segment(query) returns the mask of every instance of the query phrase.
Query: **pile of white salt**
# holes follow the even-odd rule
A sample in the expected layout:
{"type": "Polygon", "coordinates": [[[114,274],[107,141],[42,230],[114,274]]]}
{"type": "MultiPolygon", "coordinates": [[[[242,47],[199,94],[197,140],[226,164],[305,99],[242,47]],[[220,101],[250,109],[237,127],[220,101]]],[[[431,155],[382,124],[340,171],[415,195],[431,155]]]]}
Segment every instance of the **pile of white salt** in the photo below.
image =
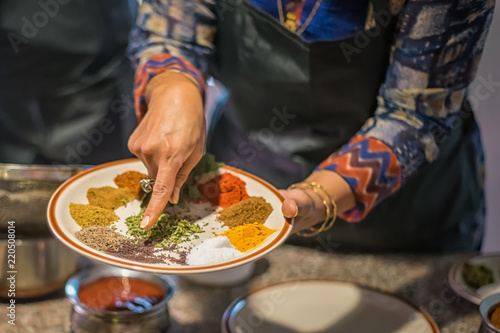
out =
{"type": "Polygon", "coordinates": [[[226,236],[218,236],[218,237],[207,239],[203,241],[188,254],[186,261],[188,265],[197,266],[215,264],[221,262],[230,260],[242,254],[232,245],[226,236]]]}

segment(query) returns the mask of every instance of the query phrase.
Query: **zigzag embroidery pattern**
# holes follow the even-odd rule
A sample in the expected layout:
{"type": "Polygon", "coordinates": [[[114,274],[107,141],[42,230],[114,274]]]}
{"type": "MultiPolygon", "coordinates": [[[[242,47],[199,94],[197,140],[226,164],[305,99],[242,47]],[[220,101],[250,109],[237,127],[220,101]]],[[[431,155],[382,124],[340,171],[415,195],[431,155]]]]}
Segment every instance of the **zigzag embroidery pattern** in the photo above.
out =
{"type": "Polygon", "coordinates": [[[201,73],[189,62],[181,58],[175,57],[167,53],[163,53],[152,57],[137,70],[135,81],[135,92],[134,92],[136,104],[136,111],[138,119],[140,120],[146,111],[146,107],[143,95],[147,85],[154,76],[168,70],[177,70],[189,74],[195,78],[202,90],[204,90],[204,79],[201,73]]]}
{"type": "Polygon", "coordinates": [[[374,138],[359,135],[354,137],[336,153],[333,154],[320,164],[319,168],[330,170],[336,172],[346,180],[353,191],[357,202],[354,208],[340,215],[340,217],[347,221],[353,222],[362,220],[373,207],[382,200],[399,189],[401,185],[401,169],[398,161],[391,149],[382,142],[374,138]]]}

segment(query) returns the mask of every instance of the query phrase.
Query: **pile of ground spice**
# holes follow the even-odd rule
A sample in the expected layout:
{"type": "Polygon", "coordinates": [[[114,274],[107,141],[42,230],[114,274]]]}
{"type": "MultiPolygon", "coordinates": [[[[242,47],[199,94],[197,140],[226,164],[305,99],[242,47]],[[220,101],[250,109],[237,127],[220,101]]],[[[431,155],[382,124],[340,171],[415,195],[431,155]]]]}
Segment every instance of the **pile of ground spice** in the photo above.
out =
{"type": "Polygon", "coordinates": [[[190,240],[192,235],[195,239],[200,237],[193,234],[203,232],[201,228],[196,224],[169,214],[167,213],[162,213],[155,225],[151,228],[146,230],[141,228],[140,225],[143,219],[145,210],[143,207],[138,215],[127,217],[126,222],[125,222],[128,228],[128,233],[138,238],[147,239],[151,242],[154,242],[156,247],[167,247],[176,246],[181,243],[190,240]]]}
{"type": "Polygon", "coordinates": [[[199,181],[205,174],[210,172],[217,171],[224,163],[216,162],[214,156],[210,154],[205,154],[200,160],[190,173],[181,191],[178,205],[187,206],[187,201],[195,202],[203,198],[198,188],[199,181]]]}
{"type": "Polygon", "coordinates": [[[148,264],[164,264],[168,262],[181,265],[187,265],[186,260],[188,252],[183,250],[179,250],[172,246],[171,247],[162,249],[167,251],[170,253],[174,253],[178,255],[178,258],[171,255],[160,252],[158,248],[150,240],[144,239],[136,239],[132,242],[126,242],[118,250],[113,250],[113,249],[105,251],[106,253],[123,259],[135,261],[148,264]]]}
{"type": "Polygon", "coordinates": [[[197,186],[204,199],[208,201],[213,206],[219,206],[223,208],[231,206],[250,197],[246,191],[246,183],[233,174],[227,172],[217,176],[205,183],[197,186]]]}
{"type": "Polygon", "coordinates": [[[500,329],[500,306],[493,311],[491,315],[490,320],[493,325],[494,326],[499,329],[500,329]]]}
{"type": "Polygon", "coordinates": [[[85,228],[96,225],[104,226],[108,226],[112,224],[120,218],[111,210],[88,204],[80,204],[70,203],[69,208],[71,216],[80,227],[85,228]]]}
{"type": "Polygon", "coordinates": [[[91,205],[98,206],[107,209],[114,210],[119,207],[123,206],[132,201],[135,197],[128,188],[116,188],[108,186],[103,187],[95,188],[89,188],[87,192],[87,199],[91,205]]]}
{"type": "Polygon", "coordinates": [[[227,226],[231,228],[241,225],[251,223],[256,223],[263,224],[267,219],[273,210],[272,206],[262,197],[250,197],[229,207],[222,209],[216,218],[227,226]]]}
{"type": "Polygon", "coordinates": [[[139,200],[146,194],[142,190],[140,186],[140,180],[149,178],[147,175],[136,171],[127,171],[115,177],[114,181],[117,186],[121,188],[128,188],[133,195],[139,200]]]}
{"type": "Polygon", "coordinates": [[[120,234],[114,230],[108,227],[97,225],[95,225],[79,230],[75,233],[75,237],[80,241],[86,245],[96,250],[101,251],[105,251],[109,250],[114,251],[118,251],[124,243],[131,243],[131,240],[120,234]]]}
{"type": "Polygon", "coordinates": [[[226,236],[234,247],[241,252],[246,252],[258,246],[264,242],[266,238],[272,234],[277,230],[270,229],[262,224],[256,223],[252,223],[238,226],[234,228],[228,230],[224,232],[221,236],[226,236]]]}

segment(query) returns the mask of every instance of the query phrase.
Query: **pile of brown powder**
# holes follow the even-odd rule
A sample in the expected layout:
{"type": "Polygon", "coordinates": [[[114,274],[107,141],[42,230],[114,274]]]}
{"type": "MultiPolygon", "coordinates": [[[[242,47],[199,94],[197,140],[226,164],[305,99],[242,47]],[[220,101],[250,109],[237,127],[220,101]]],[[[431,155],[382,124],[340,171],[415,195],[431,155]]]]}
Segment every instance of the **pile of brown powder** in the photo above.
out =
{"type": "Polygon", "coordinates": [[[98,225],[94,225],[80,230],[75,233],[75,237],[80,241],[90,247],[96,250],[101,251],[117,251],[126,243],[131,243],[132,241],[119,233],[108,227],[98,225]]]}
{"type": "Polygon", "coordinates": [[[117,186],[121,188],[128,188],[135,197],[139,200],[142,198],[145,193],[142,190],[140,186],[140,180],[149,178],[147,175],[136,171],[127,171],[115,177],[114,181],[117,186]]]}
{"type": "Polygon", "coordinates": [[[263,224],[269,216],[273,209],[271,205],[265,201],[265,199],[261,197],[251,197],[231,206],[223,209],[219,213],[217,219],[222,222],[227,226],[231,228],[245,224],[252,223],[256,223],[263,224]]]}
{"type": "Polygon", "coordinates": [[[71,216],[80,227],[85,228],[96,225],[103,226],[108,226],[112,224],[120,218],[111,210],[88,204],[80,204],[70,203],[69,207],[71,216]]]}
{"type": "Polygon", "coordinates": [[[125,205],[129,202],[135,199],[135,197],[128,188],[116,188],[108,186],[103,187],[95,188],[89,188],[87,192],[87,198],[90,204],[96,206],[107,209],[114,210],[120,207],[125,205]]]}

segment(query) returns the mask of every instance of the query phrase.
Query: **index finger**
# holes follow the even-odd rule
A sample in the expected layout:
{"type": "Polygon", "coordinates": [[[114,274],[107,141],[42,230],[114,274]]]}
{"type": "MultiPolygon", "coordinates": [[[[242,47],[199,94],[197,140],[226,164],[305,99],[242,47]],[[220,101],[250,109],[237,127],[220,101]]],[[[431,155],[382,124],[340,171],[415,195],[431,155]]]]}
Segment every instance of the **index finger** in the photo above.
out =
{"type": "Polygon", "coordinates": [[[173,163],[163,163],[159,167],[153,190],[152,195],[144,215],[143,221],[141,223],[141,227],[144,229],[149,229],[154,226],[154,225],[170,199],[174,188],[176,176],[179,170],[179,168],[173,163]]]}

